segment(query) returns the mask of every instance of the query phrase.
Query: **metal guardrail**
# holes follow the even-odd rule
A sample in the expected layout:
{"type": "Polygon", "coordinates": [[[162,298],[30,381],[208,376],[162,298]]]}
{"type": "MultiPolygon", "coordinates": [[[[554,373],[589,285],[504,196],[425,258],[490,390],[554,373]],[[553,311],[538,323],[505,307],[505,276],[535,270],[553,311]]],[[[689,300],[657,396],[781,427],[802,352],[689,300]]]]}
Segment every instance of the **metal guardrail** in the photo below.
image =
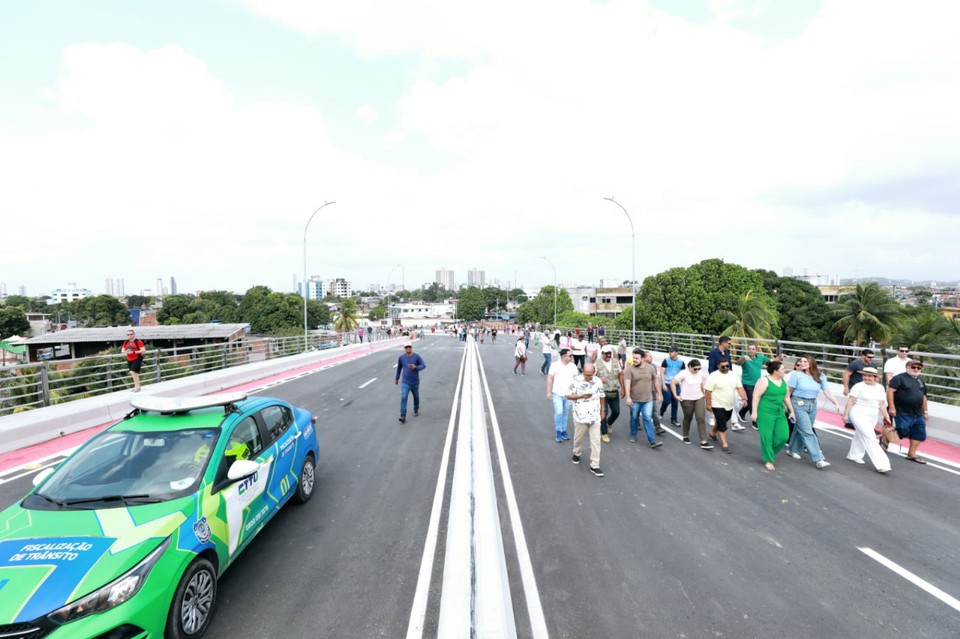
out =
{"type": "MultiPolygon", "coordinates": [[[[14,365],[0,368],[0,416],[131,388],[132,382],[124,354],[111,354],[90,357],[14,365]]],[[[230,368],[249,363],[304,353],[304,336],[276,338],[268,337],[247,337],[237,342],[150,350],[146,351],[140,374],[142,385],[176,379],[199,373],[230,368]]],[[[323,333],[310,335],[309,350],[338,347],[338,337],[334,334],[323,333]]],[[[353,332],[342,335],[342,345],[355,343],[358,339],[353,332]]]]}
{"type": "MultiPolygon", "coordinates": [[[[879,346],[857,347],[841,345],[758,339],[735,339],[731,342],[734,361],[745,352],[749,344],[756,344],[759,350],[768,354],[784,352],[786,356],[784,361],[791,370],[799,356],[810,355],[815,358],[821,371],[826,373],[830,382],[842,383],[843,371],[866,348],[870,348],[876,355],[874,362],[875,367],[882,372],[883,365],[889,359],[897,356],[896,349],[885,349],[879,346]]],[[[721,336],[679,333],[636,331],[632,339],[630,331],[606,330],[606,339],[615,346],[623,335],[630,347],[637,346],[646,350],[665,352],[672,346],[676,346],[682,355],[706,359],[709,351],[717,345],[721,336]]],[[[922,378],[927,383],[929,400],[954,405],[960,405],[960,355],[915,351],[909,355],[924,362],[922,378]]],[[[567,327],[558,327],[562,335],[575,329],[567,327]]]]}

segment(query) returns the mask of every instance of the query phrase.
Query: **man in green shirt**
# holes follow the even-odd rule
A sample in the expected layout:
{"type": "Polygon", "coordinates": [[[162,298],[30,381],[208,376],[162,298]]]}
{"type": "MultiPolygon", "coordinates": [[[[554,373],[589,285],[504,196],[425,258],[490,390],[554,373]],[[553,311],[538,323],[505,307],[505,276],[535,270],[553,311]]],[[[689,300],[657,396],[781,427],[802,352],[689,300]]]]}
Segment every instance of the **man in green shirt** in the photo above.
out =
{"type": "MultiPolygon", "coordinates": [[[[740,421],[744,421],[747,415],[751,414],[754,387],[761,376],[764,365],[771,361],[770,357],[758,352],[755,343],[747,346],[747,354],[739,359],[737,363],[741,368],[741,383],[746,394],[747,400],[738,413],[740,421]]],[[[741,424],[731,425],[731,430],[745,430],[741,424]]],[[[783,353],[772,359],[782,361],[783,353]]],[[[755,422],[751,424],[756,431],[757,427],[755,422]]]]}

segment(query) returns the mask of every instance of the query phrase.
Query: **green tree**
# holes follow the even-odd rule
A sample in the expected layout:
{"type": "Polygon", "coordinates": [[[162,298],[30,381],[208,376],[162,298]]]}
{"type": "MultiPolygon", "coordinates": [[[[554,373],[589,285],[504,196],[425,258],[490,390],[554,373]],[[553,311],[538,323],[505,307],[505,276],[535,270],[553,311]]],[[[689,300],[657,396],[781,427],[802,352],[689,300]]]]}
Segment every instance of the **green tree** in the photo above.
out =
{"type": "Polygon", "coordinates": [[[737,339],[776,339],[777,313],[769,299],[755,296],[752,290],[749,290],[739,298],[736,310],[718,309],[717,318],[721,323],[726,325],[719,334],[737,339]]]}
{"type": "Polygon", "coordinates": [[[355,300],[349,298],[342,301],[340,311],[334,318],[334,326],[338,336],[338,342],[342,344],[342,337],[343,333],[349,333],[357,328],[360,318],[358,306],[355,300]]]}
{"type": "Polygon", "coordinates": [[[5,306],[0,308],[0,339],[5,339],[14,335],[18,335],[22,337],[28,336],[30,331],[30,325],[25,313],[22,309],[16,306],[5,306]]]}
{"type": "Polygon", "coordinates": [[[511,290],[510,289],[509,294],[510,298],[520,304],[524,303],[528,300],[528,296],[526,294],[521,288],[515,288],[511,290]]]}
{"type": "MultiPolygon", "coordinates": [[[[555,318],[554,313],[554,286],[543,286],[535,297],[521,304],[518,310],[518,319],[521,323],[534,322],[544,325],[554,325],[555,318]]],[[[571,298],[565,289],[559,287],[556,291],[556,307],[557,321],[559,316],[567,311],[572,311],[574,307],[571,298]]]]}
{"type": "Polygon", "coordinates": [[[260,285],[249,288],[243,297],[238,308],[238,321],[250,323],[252,333],[272,335],[280,334],[293,328],[303,326],[303,298],[297,294],[273,292],[269,287],[260,285]]]}
{"type": "Polygon", "coordinates": [[[894,338],[891,343],[907,344],[912,351],[931,352],[944,352],[960,344],[960,338],[953,323],[937,310],[927,305],[922,305],[911,311],[899,325],[894,338]]]}
{"type": "Polygon", "coordinates": [[[150,297],[139,295],[131,295],[126,297],[126,304],[129,309],[137,309],[141,308],[145,305],[149,307],[154,300],[150,297]]]}
{"type": "Polygon", "coordinates": [[[885,344],[889,344],[903,314],[899,304],[874,281],[863,284],[857,284],[855,291],[851,294],[844,295],[837,303],[832,313],[836,320],[831,330],[836,333],[842,333],[844,342],[856,346],[864,345],[873,340],[885,344]]]}
{"type": "Polygon", "coordinates": [[[470,321],[474,321],[483,319],[486,308],[486,301],[482,290],[474,286],[471,286],[461,292],[457,304],[456,314],[459,319],[470,321]]]}
{"type": "MultiPolygon", "coordinates": [[[[324,303],[318,300],[310,299],[307,302],[308,328],[315,329],[330,324],[331,318],[330,308],[324,303]]],[[[302,308],[302,296],[299,300],[302,308]]]]}
{"type": "Polygon", "coordinates": [[[597,318],[588,314],[575,311],[571,309],[566,311],[558,317],[558,325],[564,327],[575,328],[579,327],[584,329],[582,332],[586,336],[585,328],[588,323],[594,323],[597,318]]]}
{"type": "Polygon", "coordinates": [[[24,311],[29,311],[32,303],[30,298],[20,295],[8,295],[3,304],[8,307],[17,307],[24,311]]]}
{"type": "Polygon", "coordinates": [[[131,321],[129,309],[115,297],[104,295],[99,295],[77,300],[74,320],[87,327],[129,325],[131,321]]]}
{"type": "Polygon", "coordinates": [[[162,325],[167,325],[185,323],[181,320],[184,316],[191,312],[192,299],[183,295],[173,295],[163,298],[161,308],[157,310],[157,322],[162,325]]]}
{"type": "Polygon", "coordinates": [[[775,301],[781,330],[779,337],[783,340],[816,343],[830,343],[834,337],[831,331],[833,320],[830,307],[824,300],[819,289],[808,282],[790,277],[781,277],[772,271],[758,271],[761,275],[766,292],[775,301]]]}
{"type": "Polygon", "coordinates": [[[372,321],[379,321],[386,318],[388,314],[388,306],[385,299],[381,299],[380,303],[376,306],[371,308],[367,318],[372,321]]]}

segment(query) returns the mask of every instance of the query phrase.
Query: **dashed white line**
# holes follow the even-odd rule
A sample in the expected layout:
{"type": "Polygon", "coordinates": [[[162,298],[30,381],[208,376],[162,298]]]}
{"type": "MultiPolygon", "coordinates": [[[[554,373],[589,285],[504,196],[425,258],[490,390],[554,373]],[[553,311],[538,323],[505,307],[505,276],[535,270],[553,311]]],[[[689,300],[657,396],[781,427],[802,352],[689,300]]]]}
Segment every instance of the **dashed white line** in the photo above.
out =
{"type": "Polygon", "coordinates": [[[884,556],[868,547],[857,547],[857,549],[884,566],[933,596],[960,613],[960,601],[884,556]]]}
{"type": "Polygon", "coordinates": [[[374,377],[357,388],[362,389],[374,382],[374,381],[378,378],[374,377]]]}

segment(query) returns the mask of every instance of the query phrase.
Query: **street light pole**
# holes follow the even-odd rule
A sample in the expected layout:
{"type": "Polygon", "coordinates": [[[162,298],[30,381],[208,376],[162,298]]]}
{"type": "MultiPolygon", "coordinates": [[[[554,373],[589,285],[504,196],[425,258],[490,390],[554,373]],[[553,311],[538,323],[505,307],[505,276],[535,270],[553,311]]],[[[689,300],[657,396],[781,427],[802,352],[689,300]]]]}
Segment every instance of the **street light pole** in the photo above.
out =
{"type": "Polygon", "coordinates": [[[303,241],[303,283],[302,285],[304,326],[304,333],[305,343],[304,352],[307,352],[309,343],[308,333],[307,312],[307,268],[306,255],[307,257],[306,245],[307,231],[312,220],[317,213],[326,206],[336,203],[332,201],[327,201],[313,212],[305,225],[303,241]]]}
{"type": "Polygon", "coordinates": [[[556,269],[553,263],[547,258],[544,256],[540,256],[550,264],[553,269],[554,273],[554,328],[557,329],[557,274],[556,269]]]}
{"type": "Polygon", "coordinates": [[[632,271],[631,279],[632,295],[632,320],[631,331],[632,343],[636,345],[635,331],[636,325],[636,287],[635,264],[635,236],[634,227],[631,216],[623,206],[612,197],[606,197],[602,199],[612,202],[623,210],[630,224],[631,232],[631,249],[632,271]]]}

